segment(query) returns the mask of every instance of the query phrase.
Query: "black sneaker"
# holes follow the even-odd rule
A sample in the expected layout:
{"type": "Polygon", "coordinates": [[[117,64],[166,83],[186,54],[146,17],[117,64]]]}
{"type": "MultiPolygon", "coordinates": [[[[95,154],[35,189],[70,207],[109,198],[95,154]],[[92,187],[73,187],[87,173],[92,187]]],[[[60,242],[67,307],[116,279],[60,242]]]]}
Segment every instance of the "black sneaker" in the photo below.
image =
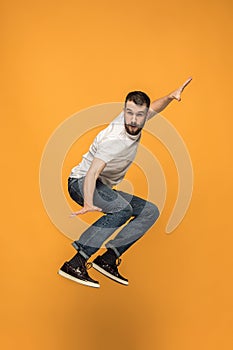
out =
{"type": "Polygon", "coordinates": [[[92,287],[96,287],[96,288],[100,287],[99,282],[94,280],[88,275],[87,268],[91,265],[87,264],[87,266],[84,264],[76,268],[72,267],[68,262],[65,262],[58,272],[58,274],[64,277],[81,284],[84,285],[92,287]]]}
{"type": "Polygon", "coordinates": [[[122,276],[119,274],[117,266],[119,266],[120,265],[121,259],[118,259],[117,263],[111,264],[107,263],[101,256],[99,256],[93,261],[92,265],[94,269],[95,269],[104,275],[114,280],[115,281],[124,285],[128,285],[128,280],[126,279],[122,276]]]}

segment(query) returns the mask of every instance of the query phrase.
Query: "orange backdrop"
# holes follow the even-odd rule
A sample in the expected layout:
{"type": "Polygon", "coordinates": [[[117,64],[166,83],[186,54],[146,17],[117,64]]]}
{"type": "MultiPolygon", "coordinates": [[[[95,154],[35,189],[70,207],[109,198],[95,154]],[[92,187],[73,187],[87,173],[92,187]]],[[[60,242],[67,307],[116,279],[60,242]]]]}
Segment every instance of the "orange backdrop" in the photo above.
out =
{"type": "MultiPolygon", "coordinates": [[[[232,4],[230,0],[194,1],[118,1],[113,3],[106,0],[86,2],[72,0],[64,1],[2,0],[1,13],[2,42],[1,67],[1,183],[2,187],[1,214],[2,221],[1,234],[1,349],[72,349],[179,350],[220,350],[233,349],[233,305],[232,208],[231,204],[233,169],[231,161],[232,127],[231,97],[232,67],[232,4]],[[131,281],[128,288],[116,284],[92,271],[91,275],[101,282],[100,290],[84,287],[61,278],[56,273],[61,264],[74,253],[69,241],[50,221],[41,202],[39,187],[39,166],[44,146],[56,127],[75,112],[96,104],[123,100],[128,91],[136,89],[144,90],[153,98],[160,97],[178,86],[192,74],[194,80],[184,93],[181,103],[174,102],[163,114],[181,134],[189,150],[193,165],[195,178],[192,201],[184,220],[171,235],[166,235],[164,230],[174,202],[177,185],[175,168],[164,149],[158,145],[156,155],[163,166],[168,184],[168,196],[165,208],[158,222],[142,240],[126,253],[121,270],[131,281]]],[[[64,165],[63,173],[67,174],[77,161],[73,153],[64,165]]],[[[132,179],[132,172],[129,177],[138,187],[140,178],[132,179]]]]}

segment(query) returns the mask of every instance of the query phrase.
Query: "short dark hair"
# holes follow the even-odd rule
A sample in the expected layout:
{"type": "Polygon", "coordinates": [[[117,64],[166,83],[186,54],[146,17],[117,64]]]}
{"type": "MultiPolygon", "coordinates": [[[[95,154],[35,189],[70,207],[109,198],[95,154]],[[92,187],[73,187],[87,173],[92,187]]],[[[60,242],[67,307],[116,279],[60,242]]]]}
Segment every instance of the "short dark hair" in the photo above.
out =
{"type": "Polygon", "coordinates": [[[125,102],[125,106],[127,102],[128,101],[132,101],[137,105],[143,106],[141,105],[146,104],[147,108],[151,107],[150,106],[150,99],[147,94],[143,93],[145,92],[137,91],[132,91],[131,93],[130,91],[126,97],[125,102]]]}

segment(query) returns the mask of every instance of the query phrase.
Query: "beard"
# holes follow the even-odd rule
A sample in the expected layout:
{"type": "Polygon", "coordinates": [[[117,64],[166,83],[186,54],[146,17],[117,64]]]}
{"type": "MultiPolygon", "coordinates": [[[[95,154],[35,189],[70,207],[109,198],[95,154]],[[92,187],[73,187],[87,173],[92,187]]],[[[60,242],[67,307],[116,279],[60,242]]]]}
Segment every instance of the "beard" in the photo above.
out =
{"type": "Polygon", "coordinates": [[[137,135],[141,132],[142,128],[142,126],[141,125],[130,123],[132,124],[126,124],[125,122],[125,128],[128,134],[133,135],[137,135]]]}

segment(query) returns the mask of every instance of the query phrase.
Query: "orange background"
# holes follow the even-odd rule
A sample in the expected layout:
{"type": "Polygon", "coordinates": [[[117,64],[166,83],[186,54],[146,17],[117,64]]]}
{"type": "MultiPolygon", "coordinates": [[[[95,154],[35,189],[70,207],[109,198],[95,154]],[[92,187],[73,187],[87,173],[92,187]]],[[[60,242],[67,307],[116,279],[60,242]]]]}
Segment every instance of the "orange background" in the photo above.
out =
{"type": "Polygon", "coordinates": [[[8,0],[1,3],[2,52],[1,57],[1,177],[1,219],[1,349],[66,349],[189,350],[196,349],[227,350],[233,348],[233,314],[232,199],[232,114],[231,110],[232,56],[232,1],[170,1],[162,2],[148,1],[119,1],[112,3],[108,1],[20,1],[8,0]],[[168,184],[168,196],[165,208],[157,224],[142,240],[126,253],[121,270],[131,281],[128,288],[118,285],[91,271],[92,276],[98,278],[101,284],[100,290],[83,287],[59,277],[56,272],[62,263],[74,253],[68,238],[61,234],[50,221],[41,202],[38,177],[40,160],[45,144],[56,127],[73,113],[96,104],[123,100],[127,92],[134,89],[145,90],[153,99],[162,96],[182,83],[191,74],[194,80],[184,93],[182,103],[175,102],[162,114],[170,120],[185,140],[193,163],[195,179],[193,197],[188,213],[178,228],[169,236],[163,232],[174,203],[177,181],[171,160],[161,146],[155,152],[163,166],[168,184]]]}

